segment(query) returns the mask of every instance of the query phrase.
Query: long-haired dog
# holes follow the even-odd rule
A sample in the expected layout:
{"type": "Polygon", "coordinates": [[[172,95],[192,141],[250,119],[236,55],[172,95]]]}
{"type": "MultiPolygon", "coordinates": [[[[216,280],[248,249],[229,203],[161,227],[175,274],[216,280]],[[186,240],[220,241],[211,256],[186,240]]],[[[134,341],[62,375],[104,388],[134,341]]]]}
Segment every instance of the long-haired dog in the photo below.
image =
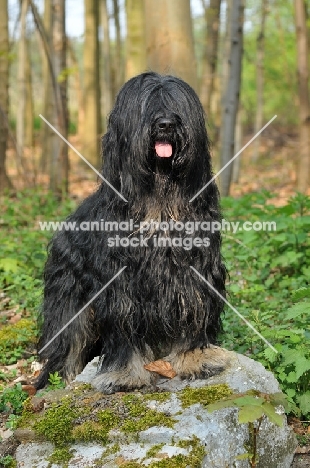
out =
{"type": "Polygon", "coordinates": [[[201,227],[220,220],[219,193],[212,175],[209,146],[203,110],[197,95],[187,83],[172,76],[163,76],[150,72],[130,79],[121,89],[109,118],[108,129],[102,141],[103,159],[103,177],[114,187],[115,191],[103,181],[96,192],[84,201],[68,220],[75,223],[75,230],[61,230],[52,240],[44,274],[45,286],[39,349],[48,344],[40,354],[45,363],[36,387],[45,386],[50,372],[58,371],[67,382],[75,377],[94,356],[101,355],[93,385],[105,393],[151,386],[155,375],[143,367],[158,358],[167,361],[181,378],[205,378],[221,371],[225,366],[220,349],[214,346],[221,327],[220,316],[224,305],[221,297],[225,296],[225,271],[220,252],[221,236],[217,230],[207,231],[201,227]],[[131,232],[121,230],[114,232],[119,223],[132,223],[131,232]],[[123,267],[127,268],[103,290],[102,289],[123,267]],[[99,224],[114,227],[114,231],[96,228],[99,224]],[[202,281],[190,266],[195,268],[208,282],[202,281]],[[190,201],[207,183],[205,190],[194,199],[190,201]],[[84,229],[95,221],[95,229],[84,229]],[[180,230],[182,224],[193,229],[180,230]],[[49,343],[61,329],[61,334],[49,343]],[[77,317],[78,312],[89,303],[77,317]]]}

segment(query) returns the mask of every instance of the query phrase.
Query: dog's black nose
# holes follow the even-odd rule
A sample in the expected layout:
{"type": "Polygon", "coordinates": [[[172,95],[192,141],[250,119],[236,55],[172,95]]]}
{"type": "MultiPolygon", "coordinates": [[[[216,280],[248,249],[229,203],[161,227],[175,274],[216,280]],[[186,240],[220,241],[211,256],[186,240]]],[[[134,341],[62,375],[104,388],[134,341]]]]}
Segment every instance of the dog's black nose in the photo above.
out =
{"type": "Polygon", "coordinates": [[[171,119],[166,118],[162,118],[158,120],[156,124],[158,129],[160,130],[167,131],[172,130],[175,126],[175,122],[171,119]]]}

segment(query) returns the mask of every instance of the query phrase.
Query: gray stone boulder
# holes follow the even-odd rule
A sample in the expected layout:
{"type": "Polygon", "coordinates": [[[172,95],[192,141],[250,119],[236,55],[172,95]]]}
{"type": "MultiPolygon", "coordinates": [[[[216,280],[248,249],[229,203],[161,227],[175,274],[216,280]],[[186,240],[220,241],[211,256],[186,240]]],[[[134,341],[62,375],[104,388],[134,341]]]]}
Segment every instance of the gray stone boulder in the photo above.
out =
{"type": "MultiPolygon", "coordinates": [[[[255,443],[257,451],[257,468],[287,468],[291,466],[297,442],[293,433],[288,426],[281,406],[276,409],[277,414],[282,414],[283,423],[281,427],[273,423],[264,415],[256,439],[253,430],[256,424],[239,424],[238,419],[239,408],[235,406],[223,408],[209,413],[204,396],[217,390],[221,393],[227,386],[235,393],[244,393],[252,389],[267,394],[274,394],[280,391],[278,383],[272,374],[264,369],[262,365],[242,355],[226,351],[230,363],[224,372],[207,380],[182,381],[177,377],[170,379],[160,378],[158,382],[158,393],[145,395],[139,392],[109,396],[101,396],[102,400],[94,404],[95,396],[99,394],[93,389],[93,394],[82,397],[93,404],[91,413],[93,420],[100,404],[106,409],[108,407],[107,399],[112,398],[110,405],[120,413],[122,422],[111,428],[104,443],[92,442],[82,443],[78,441],[67,446],[73,457],[68,462],[68,468],[84,468],[99,467],[116,468],[121,465],[126,468],[126,464],[132,468],[143,466],[154,468],[162,468],[164,459],[170,459],[171,467],[236,468],[246,468],[250,467],[248,454],[253,452],[255,443]],[[192,392],[196,396],[192,401],[188,396],[192,392]],[[148,413],[151,422],[147,423],[148,413]],[[115,402],[116,396],[121,404],[115,402]],[[142,411],[140,417],[137,408],[142,411]],[[202,395],[199,401],[200,390],[202,395]]],[[[18,448],[16,454],[18,468],[61,468],[61,463],[51,463],[49,457],[55,450],[53,443],[33,440],[29,443],[29,434],[25,437],[22,429],[15,435],[23,442],[18,448]]],[[[95,358],[84,370],[67,390],[69,394],[79,382],[92,382],[96,371],[97,360],[95,358]]]]}

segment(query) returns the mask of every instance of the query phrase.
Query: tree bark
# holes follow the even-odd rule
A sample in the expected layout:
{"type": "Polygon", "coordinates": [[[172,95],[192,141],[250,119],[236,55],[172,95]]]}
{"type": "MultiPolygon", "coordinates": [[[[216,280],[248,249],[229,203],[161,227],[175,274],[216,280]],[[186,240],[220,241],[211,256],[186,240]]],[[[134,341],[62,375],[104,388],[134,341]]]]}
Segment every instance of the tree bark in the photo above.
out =
{"type": "Polygon", "coordinates": [[[8,4],[7,0],[0,0],[0,9],[1,13],[0,18],[0,84],[1,82],[0,91],[0,193],[3,193],[4,190],[12,188],[12,184],[6,172],[6,154],[8,134],[8,125],[7,127],[8,119],[8,111],[9,103],[8,98],[9,94],[8,91],[9,69],[9,47],[8,24],[8,4]]]}
{"type": "MultiPolygon", "coordinates": [[[[49,101],[50,105],[50,116],[42,115],[57,128],[66,139],[67,134],[68,122],[66,91],[66,46],[65,23],[65,0],[51,0],[50,8],[46,5],[49,11],[46,15],[51,15],[50,21],[51,25],[50,38],[33,0],[29,0],[35,23],[40,36],[46,57],[48,66],[47,74],[49,70],[52,85],[51,90],[52,95],[49,101]]],[[[54,131],[50,130],[46,133],[49,141],[48,150],[46,157],[49,164],[50,184],[50,188],[60,197],[68,191],[68,151],[64,143],[54,131]]],[[[41,161],[41,166],[45,168],[47,164],[44,156],[41,161]]]]}
{"type": "Polygon", "coordinates": [[[120,25],[119,8],[119,4],[118,0],[113,0],[113,11],[115,26],[116,36],[115,59],[115,74],[114,78],[116,86],[115,95],[119,90],[123,82],[123,78],[122,47],[121,40],[120,25]]]}
{"type": "Polygon", "coordinates": [[[18,110],[16,118],[16,139],[20,154],[22,155],[24,150],[25,142],[25,122],[26,100],[27,89],[26,86],[26,76],[25,72],[26,68],[27,53],[26,34],[26,18],[28,7],[28,0],[21,0],[20,5],[21,10],[20,13],[20,34],[18,46],[18,89],[19,101],[18,110]]]}
{"type": "MultiPolygon", "coordinates": [[[[65,10],[65,0],[52,0],[52,17],[53,39],[53,69],[58,81],[57,92],[57,100],[59,104],[53,105],[53,124],[67,140],[68,133],[68,121],[67,98],[66,54],[65,10]]],[[[50,170],[50,189],[60,197],[68,192],[68,175],[69,171],[68,154],[68,145],[56,134],[53,135],[53,146],[50,170]]]]}
{"type": "Polygon", "coordinates": [[[242,54],[243,52],[243,24],[244,0],[232,0],[232,4],[230,28],[230,54],[228,66],[229,69],[228,78],[222,109],[222,120],[221,135],[222,139],[221,158],[221,169],[228,163],[221,175],[221,191],[223,196],[228,196],[232,177],[233,163],[228,164],[234,155],[236,119],[238,109],[241,80],[242,54]]]}
{"type": "MultiPolygon", "coordinates": [[[[43,108],[42,115],[49,121],[51,121],[53,117],[53,99],[54,95],[51,72],[48,57],[43,49],[42,68],[43,90],[43,108]]],[[[54,132],[49,126],[42,122],[40,131],[41,141],[41,151],[40,170],[47,173],[48,169],[49,156],[52,154],[52,143],[54,136],[54,132]]],[[[52,0],[45,0],[44,5],[43,23],[49,48],[51,49],[52,35],[52,0]]]]}
{"type": "Polygon", "coordinates": [[[70,65],[75,71],[73,76],[74,82],[75,98],[77,102],[77,133],[80,139],[82,138],[85,119],[84,105],[82,85],[82,80],[78,62],[72,41],[67,38],[67,50],[69,55],[70,65]]]}
{"type": "Polygon", "coordinates": [[[147,21],[146,37],[148,68],[160,73],[167,73],[175,75],[183,79],[190,84],[193,88],[197,90],[197,78],[191,15],[189,0],[145,0],[145,17],[147,21]]]}
{"type": "Polygon", "coordinates": [[[99,61],[98,24],[99,18],[99,2],[96,0],[84,0],[85,12],[85,32],[84,55],[84,99],[85,119],[83,137],[83,151],[84,155],[89,161],[93,165],[98,168],[100,164],[99,137],[100,135],[100,106],[99,61]]]}
{"type": "Polygon", "coordinates": [[[207,115],[209,115],[214,85],[215,76],[217,64],[218,46],[220,19],[221,0],[210,0],[210,4],[205,10],[206,32],[205,38],[206,46],[202,67],[202,73],[200,89],[200,95],[201,101],[207,115]]]}
{"type": "MultiPolygon", "coordinates": [[[[240,151],[243,145],[243,115],[242,108],[239,104],[236,121],[235,136],[235,145],[234,152],[236,153],[240,151]]],[[[234,183],[238,183],[239,182],[241,163],[242,154],[241,154],[234,160],[233,167],[233,171],[232,178],[234,183]]]]}
{"type": "Polygon", "coordinates": [[[26,60],[25,69],[26,91],[26,97],[25,120],[25,146],[32,147],[34,143],[34,110],[32,90],[32,76],[31,57],[30,50],[31,44],[29,38],[26,38],[26,60]]]}
{"type": "Polygon", "coordinates": [[[215,154],[215,160],[219,168],[220,164],[220,160],[221,156],[220,154],[221,148],[219,143],[223,141],[222,130],[223,132],[222,119],[222,110],[224,105],[226,88],[227,88],[230,58],[230,48],[231,44],[230,37],[230,32],[232,0],[226,0],[225,5],[225,31],[223,35],[221,47],[222,54],[221,57],[221,65],[219,73],[216,75],[213,86],[213,95],[210,103],[211,107],[212,118],[215,128],[212,136],[213,146],[217,145],[218,150],[215,154]]]}
{"type": "Polygon", "coordinates": [[[145,29],[144,6],[144,0],[126,0],[127,35],[126,44],[126,80],[142,72],[146,71],[147,66],[146,49],[141,45],[145,44],[145,29]]]}
{"type": "Polygon", "coordinates": [[[226,12],[225,27],[225,31],[223,49],[223,56],[222,71],[220,87],[221,87],[221,105],[223,106],[228,79],[229,69],[229,63],[231,50],[231,28],[232,0],[226,0],[226,12]]]}
{"type": "Polygon", "coordinates": [[[111,76],[112,72],[111,67],[111,57],[110,36],[109,19],[107,7],[107,0],[102,0],[101,7],[101,19],[103,34],[102,56],[103,62],[102,98],[103,127],[103,131],[105,132],[107,127],[107,117],[110,112],[112,108],[112,81],[111,76]]]}
{"type": "Polygon", "coordinates": [[[307,24],[306,3],[304,0],[294,0],[295,13],[295,17],[297,41],[297,65],[298,83],[299,105],[300,133],[300,143],[298,164],[297,171],[297,187],[298,191],[306,193],[309,188],[310,176],[310,114],[309,83],[309,50],[307,24]]]}
{"type": "MultiPolygon", "coordinates": [[[[256,111],[254,131],[255,134],[259,132],[263,125],[263,105],[264,101],[263,97],[264,87],[264,45],[265,25],[267,12],[268,2],[267,0],[261,0],[261,23],[259,32],[257,38],[256,70],[256,111]]],[[[253,143],[253,148],[252,161],[255,162],[257,161],[259,155],[259,151],[261,140],[261,135],[258,135],[253,143]]]]}

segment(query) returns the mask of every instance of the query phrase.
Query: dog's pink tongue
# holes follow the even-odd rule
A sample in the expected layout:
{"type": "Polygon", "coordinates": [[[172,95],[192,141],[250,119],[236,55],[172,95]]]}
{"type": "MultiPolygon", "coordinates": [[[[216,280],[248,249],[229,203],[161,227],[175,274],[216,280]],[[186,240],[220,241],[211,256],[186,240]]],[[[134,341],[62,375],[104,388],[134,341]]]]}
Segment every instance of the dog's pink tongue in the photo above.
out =
{"type": "Polygon", "coordinates": [[[165,158],[171,157],[172,153],[172,145],[168,143],[164,142],[156,142],[155,144],[155,148],[157,156],[165,158]]]}

